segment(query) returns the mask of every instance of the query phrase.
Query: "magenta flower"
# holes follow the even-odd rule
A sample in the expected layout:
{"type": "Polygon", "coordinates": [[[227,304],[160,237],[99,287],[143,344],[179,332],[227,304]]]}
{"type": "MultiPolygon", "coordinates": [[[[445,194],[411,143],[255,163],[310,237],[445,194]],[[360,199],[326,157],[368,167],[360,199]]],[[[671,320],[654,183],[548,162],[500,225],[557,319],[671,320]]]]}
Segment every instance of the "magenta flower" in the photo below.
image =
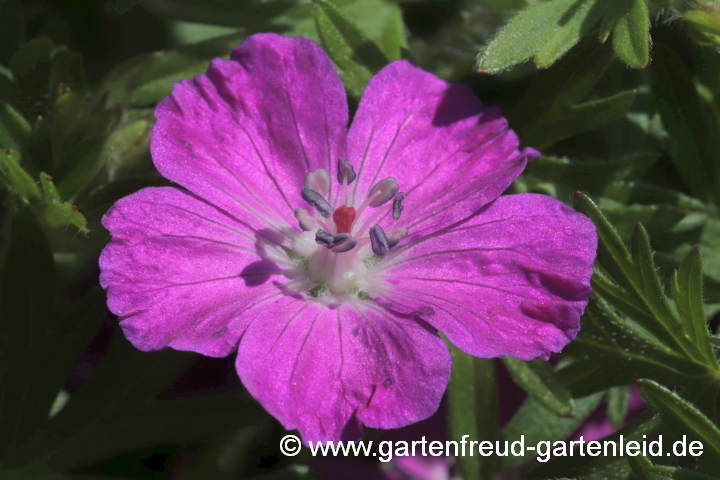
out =
{"type": "Polygon", "coordinates": [[[575,335],[590,291],[589,280],[597,242],[590,220],[548,196],[527,194],[498,197],[538,152],[518,149],[518,140],[498,110],[484,107],[467,87],[447,83],[405,61],[392,62],[371,79],[348,131],[348,108],[343,83],[323,50],[311,40],[267,34],[252,36],[233,50],[230,60],[213,59],[206,74],[174,85],[172,95],[158,104],[150,151],[159,173],[185,188],[147,188],[118,201],[102,220],[113,239],[100,256],[101,283],[108,291],[108,303],[128,338],[141,351],[169,347],[218,357],[237,352],[237,373],[248,391],[288,429],[298,429],[306,441],[338,439],[363,427],[396,428],[428,417],[436,410],[448,382],[452,359],[437,329],[462,350],[482,358],[506,355],[529,359],[562,349],[575,335]]]}

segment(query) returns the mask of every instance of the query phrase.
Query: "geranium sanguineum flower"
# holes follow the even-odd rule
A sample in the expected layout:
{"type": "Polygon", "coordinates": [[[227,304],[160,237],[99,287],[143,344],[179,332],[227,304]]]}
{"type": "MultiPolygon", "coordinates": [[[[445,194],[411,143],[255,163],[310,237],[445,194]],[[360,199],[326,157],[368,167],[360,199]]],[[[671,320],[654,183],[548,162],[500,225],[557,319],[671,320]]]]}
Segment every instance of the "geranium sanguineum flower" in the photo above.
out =
{"type": "Polygon", "coordinates": [[[267,34],[252,36],[232,51],[231,59],[213,59],[206,74],[174,84],[172,94],[157,106],[150,153],[160,174],[185,188],[147,188],[118,201],[102,220],[113,238],[100,257],[101,283],[108,291],[108,302],[130,342],[143,351],[169,347],[222,357],[237,351],[237,373],[249,392],[288,429],[298,429],[305,441],[339,439],[345,433],[357,433],[362,427],[395,428],[426,418],[436,410],[450,377],[451,358],[438,330],[463,351],[476,356],[546,357],[574,339],[590,291],[589,280],[597,241],[589,219],[549,197],[531,194],[499,196],[538,152],[518,149],[519,141],[497,109],[484,107],[467,86],[449,84],[403,60],[391,63],[371,78],[349,129],[348,108],[343,83],[323,50],[311,40],[267,34]]]}

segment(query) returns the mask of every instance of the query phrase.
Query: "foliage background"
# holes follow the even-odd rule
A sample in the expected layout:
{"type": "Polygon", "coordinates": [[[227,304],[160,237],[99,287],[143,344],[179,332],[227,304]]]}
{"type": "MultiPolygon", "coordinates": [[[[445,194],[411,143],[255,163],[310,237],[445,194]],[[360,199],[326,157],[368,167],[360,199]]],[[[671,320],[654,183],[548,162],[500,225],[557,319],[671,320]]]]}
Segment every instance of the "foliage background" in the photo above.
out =
{"type": "MultiPolygon", "coordinates": [[[[490,478],[493,472],[512,471],[515,478],[714,479],[720,471],[720,373],[717,358],[720,299],[720,8],[715,0],[343,0],[313,2],[300,0],[0,0],[0,335],[0,477],[13,479],[124,478],[220,479],[241,478],[315,478],[322,469],[305,457],[284,458],[277,447],[284,430],[248,396],[235,376],[232,359],[211,359],[173,351],[142,353],[133,349],[118,331],[98,283],[97,256],[109,239],[98,220],[115,200],[145,186],[166,183],[152,168],[147,147],[155,103],[169,93],[172,82],[204,72],[211,57],[227,56],[231,48],[252,32],[270,31],[309,37],[322,43],[341,72],[353,109],[369,77],[389,61],[406,58],[446,79],[469,84],[486,104],[500,105],[523,142],[544,152],[511,187],[511,192],[542,192],[574,206],[595,221],[601,242],[592,298],[579,336],[553,363],[474,359],[453,350],[453,375],[446,399],[436,418],[408,429],[414,440],[440,426],[442,436],[513,440],[524,434],[528,443],[566,438],[597,408],[603,408],[616,427],[624,423],[630,387],[635,381],[650,410],[612,435],[700,439],[706,447],[702,458],[558,458],[540,465],[519,457],[459,459],[454,469],[466,479],[490,478]],[[529,396],[508,422],[499,423],[497,383],[506,372],[529,396]]],[[[343,460],[345,472],[376,463],[376,458],[343,460]]],[[[366,438],[384,439],[388,433],[369,431],[366,438]]]]}

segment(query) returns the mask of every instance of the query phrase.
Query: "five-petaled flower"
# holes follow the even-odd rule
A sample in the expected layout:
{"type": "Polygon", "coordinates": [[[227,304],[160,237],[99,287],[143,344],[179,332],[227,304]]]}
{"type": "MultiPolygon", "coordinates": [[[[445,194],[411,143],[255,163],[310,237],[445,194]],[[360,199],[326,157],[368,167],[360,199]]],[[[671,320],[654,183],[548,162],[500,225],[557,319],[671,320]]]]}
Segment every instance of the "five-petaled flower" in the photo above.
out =
{"type": "Polygon", "coordinates": [[[234,49],[230,59],[213,59],[206,74],[175,84],[171,95],[158,105],[150,150],[158,172],[185,188],[147,188],[118,201],[102,220],[113,238],[100,257],[101,283],[108,291],[108,302],[130,342],[143,351],[170,347],[218,357],[237,352],[236,372],[250,393],[288,429],[298,429],[305,441],[335,440],[369,427],[396,428],[424,419],[435,412],[448,383],[452,359],[439,331],[464,352],[481,357],[547,358],[574,338],[588,297],[597,236],[589,219],[549,197],[535,194],[500,195],[538,152],[518,149],[519,141],[497,109],[484,107],[467,86],[452,85],[402,60],[387,65],[370,80],[349,130],[348,107],[343,83],[323,50],[309,39],[256,34],[234,49]]]}

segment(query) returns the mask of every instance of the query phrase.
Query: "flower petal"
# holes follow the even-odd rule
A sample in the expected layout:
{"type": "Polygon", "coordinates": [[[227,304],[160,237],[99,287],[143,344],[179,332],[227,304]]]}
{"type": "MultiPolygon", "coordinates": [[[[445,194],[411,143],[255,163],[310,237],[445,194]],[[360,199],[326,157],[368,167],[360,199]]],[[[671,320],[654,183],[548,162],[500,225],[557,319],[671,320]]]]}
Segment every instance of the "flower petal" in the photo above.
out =
{"type": "Polygon", "coordinates": [[[440,330],[459,348],[475,356],[490,357],[509,355],[526,360],[559,351],[574,338],[591,290],[590,281],[596,249],[596,232],[590,220],[558,201],[544,195],[521,194],[500,197],[466,222],[443,231],[412,240],[381,264],[375,274],[384,276],[389,286],[386,292],[369,293],[392,303],[385,308],[418,315],[440,330]]]}
{"type": "Polygon", "coordinates": [[[302,38],[288,38],[273,34],[252,35],[233,50],[231,60],[217,59],[212,62],[206,74],[174,84],[172,94],[158,105],[156,112],[157,122],[152,133],[151,152],[155,166],[163,176],[185,187],[207,201],[226,210],[256,228],[294,223],[293,210],[302,203],[301,191],[305,175],[318,168],[334,170],[338,157],[345,156],[348,110],[343,84],[326,54],[315,42],[302,38]]]}
{"type": "Polygon", "coordinates": [[[103,218],[103,224],[112,234],[112,239],[100,256],[100,283],[108,292],[109,309],[120,318],[120,324],[129,340],[140,350],[155,350],[168,346],[181,350],[189,350],[212,356],[225,356],[236,349],[238,340],[247,325],[243,312],[250,306],[274,299],[278,293],[269,278],[280,273],[284,265],[268,258],[274,246],[238,220],[197,198],[178,189],[166,187],[144,189],[118,201],[103,218]]]}
{"type": "Polygon", "coordinates": [[[347,305],[332,308],[316,303],[303,303],[286,296],[265,310],[273,314],[260,316],[250,325],[240,343],[236,368],[241,379],[252,395],[288,429],[298,429],[306,442],[336,440],[359,426],[355,422],[378,428],[396,428],[427,418],[436,411],[449,378],[451,360],[446,346],[433,330],[412,319],[393,317],[379,309],[359,311],[347,305]]]}
{"type": "Polygon", "coordinates": [[[370,187],[383,178],[390,176],[397,178],[401,191],[406,192],[405,209],[398,225],[423,233],[449,225],[471,214],[500,195],[538,152],[531,149],[520,152],[518,138],[508,127],[507,122],[496,108],[484,108],[468,86],[450,84],[404,61],[396,61],[385,67],[369,81],[348,135],[348,154],[359,176],[353,186],[355,204],[362,202],[370,187]]]}

